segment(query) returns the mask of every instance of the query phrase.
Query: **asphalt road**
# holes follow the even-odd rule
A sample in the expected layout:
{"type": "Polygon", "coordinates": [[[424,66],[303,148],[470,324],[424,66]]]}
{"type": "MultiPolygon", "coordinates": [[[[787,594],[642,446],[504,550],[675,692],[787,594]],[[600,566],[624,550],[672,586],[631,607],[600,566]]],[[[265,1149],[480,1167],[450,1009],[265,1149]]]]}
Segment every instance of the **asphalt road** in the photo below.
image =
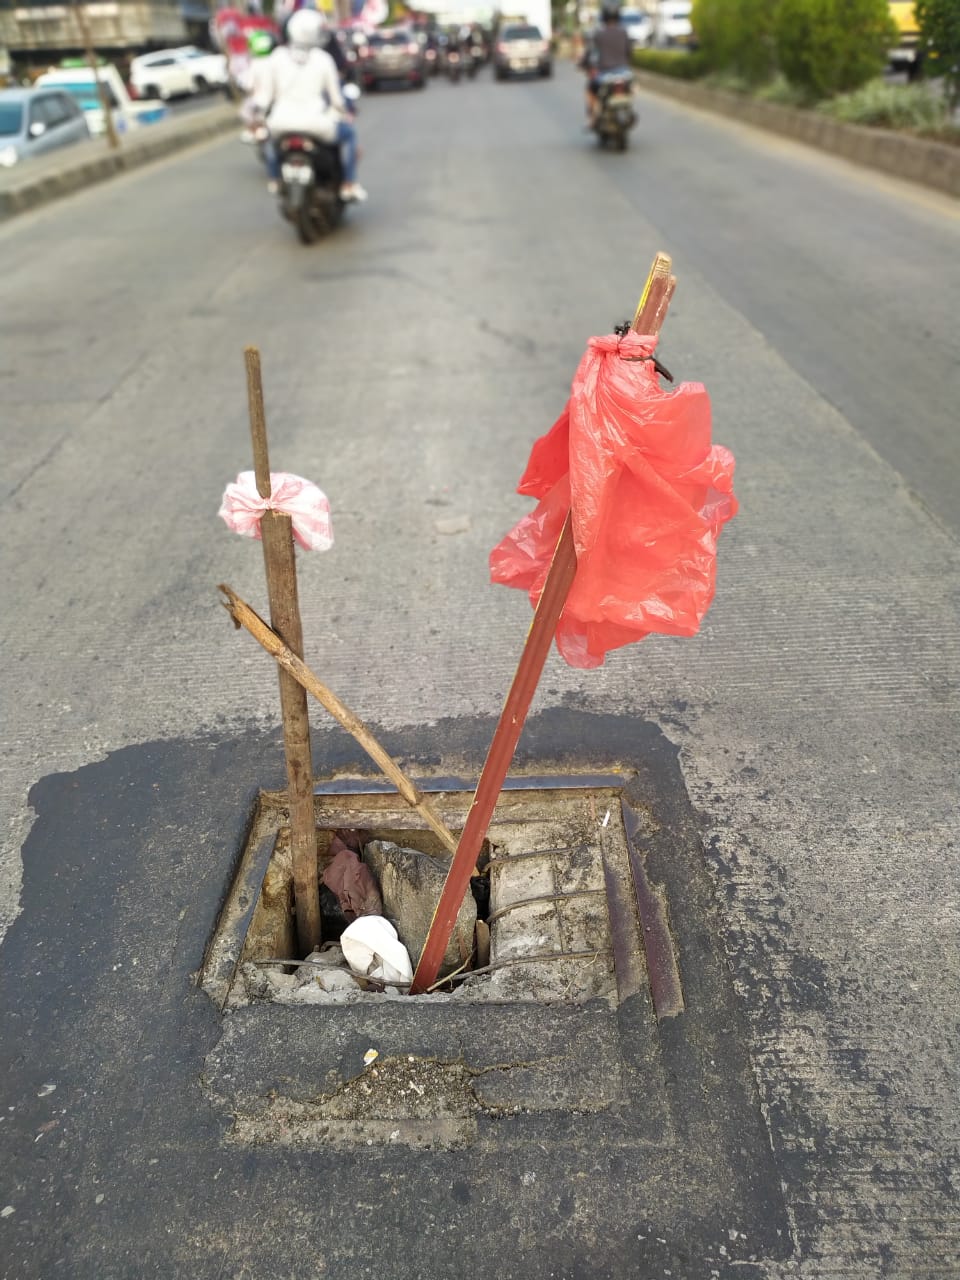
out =
{"type": "MultiPolygon", "coordinates": [[[[0,477],[3,668],[3,1018],[0,1261],[3,1276],[445,1276],[454,1249],[460,1275],[561,1276],[945,1277],[960,1271],[958,845],[958,361],[953,310],[960,283],[960,222],[955,204],[701,114],[649,99],[628,155],[598,153],[582,130],[579,79],[564,65],[553,82],[445,84],[365,98],[361,123],[368,202],[329,240],[306,250],[277,216],[250,151],[229,138],[94,189],[0,228],[0,392],[5,465],[0,477]],[[311,1169],[292,1158],[270,1176],[251,1154],[218,1201],[209,1180],[228,1157],[211,1122],[154,1156],[142,1142],[162,1121],[163,1062],[134,1083],[130,1063],[154,1004],[177,1009],[176,1098],[184,1107],[218,1030],[211,1010],[197,1022],[186,994],[234,856],[251,788],[279,783],[276,680],[266,657],[229,627],[215,595],[221,580],[263,605],[259,549],[228,534],[215,515],[224,484],[250,464],[241,348],[262,347],[273,465],[312,477],[331,497],[337,544],[328,555],[300,558],[306,657],[351,707],[426,767],[472,766],[509,681],[530,613],[525,598],[487,584],[486,552],[530,504],[512,493],[532,442],[558,413],[586,339],[629,315],[653,252],[671,251],[680,283],[662,345],[664,363],[712,392],[715,438],[736,452],[741,513],[721,538],[718,600],[696,640],[651,639],[584,674],[551,659],[539,691],[527,763],[561,756],[604,767],[629,754],[606,725],[639,726],[676,748],[719,914],[699,920],[724,956],[740,1001],[742,1046],[784,1202],[780,1244],[742,1242],[736,1217],[708,1249],[692,1226],[698,1206],[653,1225],[615,1209],[644,1164],[595,1162],[586,1193],[553,1200],[518,1172],[511,1162],[464,1238],[437,1188],[445,1177],[471,1197],[470,1153],[418,1164],[432,1196],[423,1204],[411,1163],[402,1204],[377,1226],[375,1191],[351,1182],[337,1201],[355,1235],[310,1195],[283,1198],[311,1169]],[[296,1245],[311,1267],[259,1251],[273,1230],[296,1245]],[[82,1049],[95,1064],[83,1088],[65,1083],[82,1049]],[[190,1204],[191,1148],[210,1204],[190,1204]],[[129,1207],[141,1184],[157,1212],[129,1207]],[[446,517],[465,517],[463,533],[438,532],[446,517]],[[152,896],[138,909],[137,867],[152,896]]],[[[315,716],[318,759],[335,763],[340,736],[315,716]]]]}

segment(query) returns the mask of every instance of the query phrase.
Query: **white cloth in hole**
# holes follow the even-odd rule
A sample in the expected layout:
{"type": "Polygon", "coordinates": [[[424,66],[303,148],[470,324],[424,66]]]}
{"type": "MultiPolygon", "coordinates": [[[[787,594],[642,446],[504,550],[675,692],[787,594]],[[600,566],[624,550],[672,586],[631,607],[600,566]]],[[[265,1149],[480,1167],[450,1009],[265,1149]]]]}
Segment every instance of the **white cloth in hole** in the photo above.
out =
{"type": "Polygon", "coordinates": [[[353,973],[378,979],[388,983],[411,983],[413,975],[410,957],[405,946],[399,941],[396,928],[383,916],[361,916],[347,926],[339,940],[344,955],[353,973]]]}

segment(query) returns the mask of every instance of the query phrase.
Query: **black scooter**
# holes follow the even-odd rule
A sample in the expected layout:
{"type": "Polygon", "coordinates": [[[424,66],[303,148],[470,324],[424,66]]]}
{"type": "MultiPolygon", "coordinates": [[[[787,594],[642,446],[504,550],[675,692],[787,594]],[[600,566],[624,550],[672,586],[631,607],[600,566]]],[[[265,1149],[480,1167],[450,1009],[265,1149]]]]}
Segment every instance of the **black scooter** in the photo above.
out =
{"type": "Polygon", "coordinates": [[[629,68],[624,67],[601,73],[596,78],[597,111],[591,125],[601,147],[609,146],[621,152],[627,150],[629,133],[638,121],[633,102],[633,75],[629,68]]]}
{"type": "Polygon", "coordinates": [[[277,140],[280,168],[279,206],[282,216],[294,224],[302,243],[310,244],[336,227],[343,215],[344,203],[340,196],[343,174],[339,144],[325,143],[304,134],[282,134],[277,140]]]}
{"type": "MultiPolygon", "coordinates": [[[[344,179],[341,151],[339,143],[328,143],[306,134],[288,133],[277,138],[280,173],[279,205],[282,216],[294,224],[302,243],[310,244],[334,229],[341,220],[346,204],[340,194],[344,179]]],[[[360,90],[353,84],[344,84],[343,96],[355,112],[360,90]]]]}

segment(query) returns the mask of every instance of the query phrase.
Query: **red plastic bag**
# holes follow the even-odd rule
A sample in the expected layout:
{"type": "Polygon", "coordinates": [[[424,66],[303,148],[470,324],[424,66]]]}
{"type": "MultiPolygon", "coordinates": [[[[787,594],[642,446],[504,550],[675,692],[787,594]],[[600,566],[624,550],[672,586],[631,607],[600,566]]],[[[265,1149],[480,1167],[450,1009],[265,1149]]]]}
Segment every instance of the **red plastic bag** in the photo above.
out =
{"type": "Polygon", "coordinates": [[[695,635],[714,595],[717,535],[738,508],[732,487],[735,460],[727,448],[711,445],[711,412],[707,391],[700,383],[684,383],[671,390],[662,390],[652,359],[657,337],[632,334],[592,338],[573,381],[570,400],[551,430],[534,445],[518,491],[541,501],[490,553],[491,581],[528,590],[532,604],[537,604],[568,509],[572,514],[578,568],[556,632],[557,649],[572,667],[599,667],[608,651],[656,632],[685,636],[695,635]]]}

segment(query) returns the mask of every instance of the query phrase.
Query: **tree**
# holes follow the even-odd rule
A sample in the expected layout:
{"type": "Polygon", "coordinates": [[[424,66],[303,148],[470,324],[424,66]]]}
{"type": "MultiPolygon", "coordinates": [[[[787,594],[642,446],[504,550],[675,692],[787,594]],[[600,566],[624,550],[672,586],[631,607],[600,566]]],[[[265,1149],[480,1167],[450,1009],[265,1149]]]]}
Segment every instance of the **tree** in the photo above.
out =
{"type": "Polygon", "coordinates": [[[776,8],[776,0],[694,0],[691,20],[704,61],[711,70],[729,71],[754,85],[769,78],[774,69],[775,50],[773,36],[773,25],[776,8]]]}
{"type": "Polygon", "coordinates": [[[944,76],[948,101],[952,111],[960,102],[960,0],[916,0],[916,16],[920,32],[921,44],[925,51],[927,62],[927,72],[944,76]]]}
{"type": "MultiPolygon", "coordinates": [[[[880,74],[886,65],[890,47],[896,42],[896,31],[886,0],[780,0],[775,23],[775,31],[778,62],[785,76],[793,85],[818,99],[853,91],[880,74]]],[[[942,0],[946,4],[957,4],[959,0],[942,0]]]]}

